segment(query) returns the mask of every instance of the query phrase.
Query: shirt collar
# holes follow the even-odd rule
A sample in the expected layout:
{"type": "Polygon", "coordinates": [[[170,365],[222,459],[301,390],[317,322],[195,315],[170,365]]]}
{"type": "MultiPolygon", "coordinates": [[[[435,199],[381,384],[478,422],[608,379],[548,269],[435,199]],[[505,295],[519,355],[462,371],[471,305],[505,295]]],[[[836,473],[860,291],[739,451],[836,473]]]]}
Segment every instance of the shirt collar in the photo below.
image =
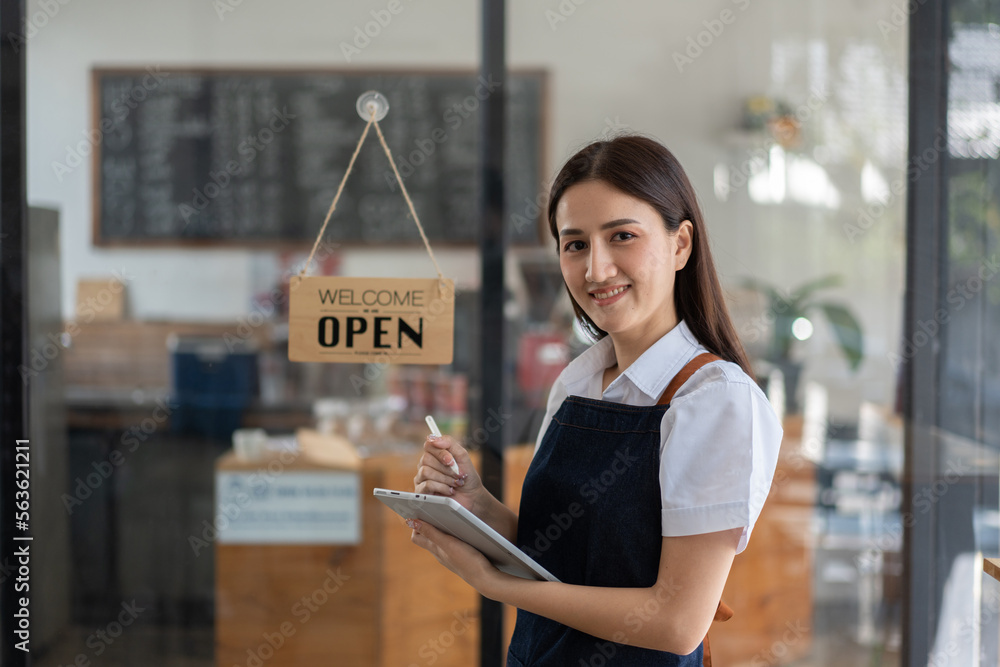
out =
{"type": "MultiPolygon", "coordinates": [[[[704,348],[695,338],[685,322],[681,322],[653,344],[606,389],[605,395],[613,394],[620,385],[627,380],[650,398],[658,399],[670,381],[685,364],[704,348]]],[[[606,336],[580,355],[568,365],[563,376],[567,392],[572,395],[585,395],[588,383],[594,376],[615,363],[616,359],[611,336],[606,336]]]]}

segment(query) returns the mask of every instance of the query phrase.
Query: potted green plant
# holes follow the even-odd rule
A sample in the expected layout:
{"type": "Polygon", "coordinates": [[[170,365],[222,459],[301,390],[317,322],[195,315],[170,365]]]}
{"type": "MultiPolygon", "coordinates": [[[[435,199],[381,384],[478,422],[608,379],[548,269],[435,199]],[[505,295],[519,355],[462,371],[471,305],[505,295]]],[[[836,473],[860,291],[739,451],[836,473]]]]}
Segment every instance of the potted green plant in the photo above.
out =
{"type": "Polygon", "coordinates": [[[746,278],[742,283],[744,287],[762,294],[767,300],[766,320],[773,320],[770,340],[765,359],[781,370],[785,378],[786,412],[793,413],[798,411],[796,395],[802,364],[791,359],[791,350],[796,340],[805,340],[811,336],[813,327],[808,315],[814,311],[821,311],[831,326],[836,340],[852,371],[856,371],[863,358],[863,334],[858,320],[843,303],[819,299],[817,293],[842,285],[841,275],[832,274],[809,281],[786,293],[758,279],[746,278]]]}

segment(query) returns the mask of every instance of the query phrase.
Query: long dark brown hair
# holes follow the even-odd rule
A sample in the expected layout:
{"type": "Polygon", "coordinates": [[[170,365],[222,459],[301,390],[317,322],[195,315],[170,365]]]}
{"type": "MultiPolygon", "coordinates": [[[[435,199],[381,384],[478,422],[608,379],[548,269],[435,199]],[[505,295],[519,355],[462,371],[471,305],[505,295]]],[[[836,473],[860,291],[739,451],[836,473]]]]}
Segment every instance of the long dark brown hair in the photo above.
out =
{"type": "MultiPolygon", "coordinates": [[[[675,274],[674,303],[678,319],[685,321],[697,340],[711,352],[724,359],[736,363],[752,377],[751,367],[728,313],[712,257],[702,214],[694,191],[681,165],[670,151],[657,141],[640,135],[625,135],[589,144],[568,160],[554,180],[549,196],[548,217],[551,234],[559,242],[556,215],[557,205],[568,187],[587,181],[601,181],[652,206],[661,216],[670,235],[675,234],[683,220],[689,220],[693,227],[692,251],[686,265],[675,274]]],[[[570,294],[574,310],[582,327],[597,340],[607,335],[589,317],[570,294]]]]}

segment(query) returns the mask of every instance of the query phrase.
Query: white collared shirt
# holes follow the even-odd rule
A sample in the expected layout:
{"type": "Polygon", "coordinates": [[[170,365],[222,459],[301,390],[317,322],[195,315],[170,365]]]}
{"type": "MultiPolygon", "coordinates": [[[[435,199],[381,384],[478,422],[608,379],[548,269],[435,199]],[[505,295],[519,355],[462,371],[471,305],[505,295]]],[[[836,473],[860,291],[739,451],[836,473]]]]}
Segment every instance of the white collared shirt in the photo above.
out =
{"type": "MultiPolygon", "coordinates": [[[[662,419],[660,471],[662,536],[686,536],[743,527],[737,553],[743,551],[769,492],[783,432],[775,412],[755,382],[735,363],[717,360],[701,368],[677,391],[662,419]]],[[[683,321],[644,352],[602,392],[603,371],[617,362],[611,338],[606,336],[570,363],[560,374],[550,392],[546,411],[536,443],[536,451],[562,401],[570,395],[637,406],[654,406],[673,377],[694,357],[706,351],[683,321]]]]}

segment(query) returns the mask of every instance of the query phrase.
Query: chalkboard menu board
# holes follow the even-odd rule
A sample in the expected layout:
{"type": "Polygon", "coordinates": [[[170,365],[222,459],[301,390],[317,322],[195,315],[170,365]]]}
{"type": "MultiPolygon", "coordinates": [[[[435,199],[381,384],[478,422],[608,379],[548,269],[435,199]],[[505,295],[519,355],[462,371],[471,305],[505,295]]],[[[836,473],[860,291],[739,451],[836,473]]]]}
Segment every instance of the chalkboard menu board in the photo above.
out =
{"type": "MultiPolygon", "coordinates": [[[[195,242],[230,245],[311,242],[318,232],[365,124],[355,110],[356,99],[365,90],[379,90],[390,100],[390,113],[380,124],[422,222],[432,242],[475,243],[479,224],[477,197],[478,128],[483,100],[499,89],[495,80],[468,72],[377,72],[94,69],[94,240],[97,245],[148,244],[195,242]]],[[[523,244],[538,243],[539,213],[536,201],[543,186],[542,161],[546,77],[543,72],[518,72],[507,77],[506,207],[510,242],[523,244]]],[[[361,151],[323,240],[339,244],[419,243],[419,235],[373,128],[361,151]]]]}

